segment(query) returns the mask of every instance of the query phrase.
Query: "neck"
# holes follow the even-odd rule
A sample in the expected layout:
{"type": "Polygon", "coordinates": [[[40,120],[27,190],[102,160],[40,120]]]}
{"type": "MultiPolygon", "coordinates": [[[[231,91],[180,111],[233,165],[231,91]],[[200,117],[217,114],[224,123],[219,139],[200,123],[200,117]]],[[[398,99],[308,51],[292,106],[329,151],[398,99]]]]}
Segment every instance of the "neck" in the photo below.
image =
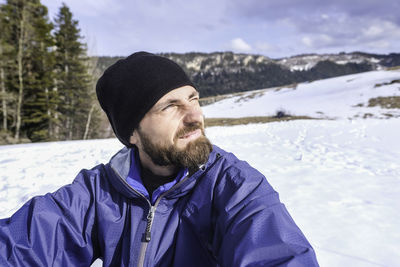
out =
{"type": "Polygon", "coordinates": [[[139,152],[140,162],[143,168],[145,168],[152,172],[154,175],[163,176],[170,176],[176,173],[177,171],[177,167],[172,165],[162,166],[155,164],[152,160],[148,155],[147,153],[140,149],[137,151],[139,152]]]}

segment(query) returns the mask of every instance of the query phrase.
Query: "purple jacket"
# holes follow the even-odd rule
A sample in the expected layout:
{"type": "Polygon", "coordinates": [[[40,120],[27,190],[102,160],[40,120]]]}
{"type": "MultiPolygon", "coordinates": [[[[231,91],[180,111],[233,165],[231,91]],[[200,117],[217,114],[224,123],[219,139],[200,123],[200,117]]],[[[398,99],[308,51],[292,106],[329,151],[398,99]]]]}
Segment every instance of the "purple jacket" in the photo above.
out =
{"type": "Polygon", "coordinates": [[[237,159],[234,155],[215,146],[207,163],[191,176],[186,176],[170,189],[162,194],[153,205],[126,182],[130,166],[130,150],[125,148],[120,151],[105,165],[101,164],[90,170],[82,170],[72,184],[63,187],[53,193],[31,199],[10,218],[0,220],[0,266],[89,266],[96,258],[102,258],[104,266],[224,266],[230,267],[249,266],[318,266],[314,251],[279,200],[278,195],[268,183],[264,176],[245,162],[237,159]]]}

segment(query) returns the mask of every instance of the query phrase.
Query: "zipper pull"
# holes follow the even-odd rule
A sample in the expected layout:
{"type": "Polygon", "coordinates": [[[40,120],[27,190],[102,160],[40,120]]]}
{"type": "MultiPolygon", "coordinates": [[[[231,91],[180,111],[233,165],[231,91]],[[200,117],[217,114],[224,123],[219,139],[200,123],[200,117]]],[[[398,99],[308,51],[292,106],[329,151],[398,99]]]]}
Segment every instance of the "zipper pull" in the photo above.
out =
{"type": "Polygon", "coordinates": [[[150,242],[151,238],[151,228],[154,216],[155,207],[153,206],[152,205],[147,216],[147,222],[145,234],[145,240],[146,242],[150,242]]]}

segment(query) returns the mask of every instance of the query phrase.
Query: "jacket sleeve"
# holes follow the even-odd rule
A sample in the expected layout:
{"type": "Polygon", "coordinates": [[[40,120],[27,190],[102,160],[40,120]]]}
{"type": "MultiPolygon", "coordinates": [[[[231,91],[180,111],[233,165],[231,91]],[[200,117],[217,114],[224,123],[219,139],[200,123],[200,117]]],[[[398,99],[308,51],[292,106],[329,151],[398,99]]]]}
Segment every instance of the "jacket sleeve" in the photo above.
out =
{"type": "Polygon", "coordinates": [[[245,162],[239,162],[226,171],[216,188],[217,210],[216,232],[214,236],[214,242],[217,258],[221,266],[305,266],[309,267],[318,266],[315,254],[313,249],[295,223],[282,203],[280,203],[278,195],[268,183],[265,177],[245,162]]]}
{"type": "Polygon", "coordinates": [[[30,200],[9,218],[0,220],[0,266],[89,266],[96,258],[93,240],[95,236],[94,217],[94,198],[93,181],[96,174],[92,171],[82,170],[72,184],[63,187],[54,193],[36,197],[30,200]]]}

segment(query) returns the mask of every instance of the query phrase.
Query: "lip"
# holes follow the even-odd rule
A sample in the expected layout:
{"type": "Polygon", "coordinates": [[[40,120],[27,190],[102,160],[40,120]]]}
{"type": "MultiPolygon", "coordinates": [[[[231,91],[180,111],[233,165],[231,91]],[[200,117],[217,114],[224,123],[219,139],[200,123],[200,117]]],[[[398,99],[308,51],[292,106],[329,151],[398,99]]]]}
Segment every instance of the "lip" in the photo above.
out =
{"type": "Polygon", "coordinates": [[[188,133],[181,137],[180,138],[180,139],[187,140],[192,140],[198,138],[201,134],[201,130],[199,129],[197,129],[193,131],[188,133]]]}

